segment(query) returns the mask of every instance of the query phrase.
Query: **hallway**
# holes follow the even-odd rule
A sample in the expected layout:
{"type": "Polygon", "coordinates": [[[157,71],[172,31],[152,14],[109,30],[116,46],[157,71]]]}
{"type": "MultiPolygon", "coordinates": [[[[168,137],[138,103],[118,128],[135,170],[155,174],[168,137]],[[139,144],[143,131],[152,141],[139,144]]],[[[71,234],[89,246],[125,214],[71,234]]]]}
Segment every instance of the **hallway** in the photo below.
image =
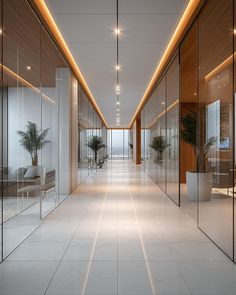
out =
{"type": "Polygon", "coordinates": [[[67,295],[127,295],[131,294],[140,295],[183,295],[187,294],[200,295],[235,295],[236,283],[236,269],[234,264],[196,228],[192,219],[165,196],[155,184],[142,172],[140,167],[135,166],[127,160],[114,160],[108,162],[106,169],[96,172],[89,178],[53,212],[46,218],[42,225],[9,256],[0,266],[0,277],[1,295],[38,295],[42,294],[67,295]]]}

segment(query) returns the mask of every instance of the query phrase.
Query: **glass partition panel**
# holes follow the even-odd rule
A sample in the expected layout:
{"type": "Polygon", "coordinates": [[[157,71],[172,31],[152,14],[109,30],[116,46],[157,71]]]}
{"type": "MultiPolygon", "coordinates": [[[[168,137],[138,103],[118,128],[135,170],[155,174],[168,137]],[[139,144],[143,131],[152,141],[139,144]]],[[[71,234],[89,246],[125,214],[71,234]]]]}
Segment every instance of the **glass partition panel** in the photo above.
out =
{"type": "Polygon", "coordinates": [[[198,213],[199,227],[226,253],[232,258],[233,256],[233,189],[234,183],[233,172],[234,168],[233,163],[233,76],[233,4],[231,0],[220,1],[212,0],[207,2],[199,17],[199,54],[198,58],[199,62],[199,131],[198,145],[199,150],[198,169],[198,191],[199,209],[198,213]]]}
{"type": "Polygon", "coordinates": [[[166,141],[164,145],[166,149],[166,193],[172,198],[175,203],[179,205],[179,56],[177,55],[171,65],[167,72],[166,77],[166,105],[167,109],[166,116],[166,141]]]}
{"type": "Polygon", "coordinates": [[[79,178],[79,183],[81,183],[88,175],[88,168],[87,147],[87,138],[88,118],[88,101],[81,87],[79,85],[79,92],[78,113],[78,119],[79,123],[78,130],[79,135],[78,138],[79,139],[78,146],[78,158],[79,164],[78,163],[79,174],[78,172],[79,178]]]}
{"type": "Polygon", "coordinates": [[[150,112],[151,107],[150,99],[145,106],[145,127],[147,131],[149,136],[146,140],[147,155],[145,168],[147,172],[147,173],[151,178],[151,171],[154,159],[154,150],[150,147],[153,136],[152,134],[151,127],[150,112]]]}
{"type": "MultiPolygon", "coordinates": [[[[236,191],[236,180],[235,182],[236,174],[236,121],[234,118],[234,144],[234,165],[233,163],[234,169],[233,177],[234,179],[234,190],[233,192],[235,197],[236,191]]],[[[234,89],[233,93],[234,107],[233,114],[235,119],[236,113],[236,63],[234,59],[234,89]]],[[[236,205],[235,198],[234,198],[234,240],[234,260],[236,263],[236,205]]],[[[236,0],[234,0],[234,29],[236,26],[236,0]]],[[[234,34],[234,54],[235,56],[236,48],[236,34],[234,34]]]]}
{"type": "MultiPolygon", "coordinates": [[[[198,23],[196,21],[182,43],[180,49],[180,122],[193,111],[196,115],[197,109],[197,54],[198,56],[197,47],[197,27],[198,23]]],[[[180,136],[180,200],[181,206],[184,206],[189,215],[197,222],[197,204],[196,200],[192,201],[191,191],[187,189],[186,176],[197,169],[197,163],[196,154],[193,146],[184,140],[180,136]]],[[[191,185],[193,190],[197,191],[197,183],[195,183],[193,188],[193,184],[191,185]]],[[[183,124],[181,124],[181,130],[183,130],[183,124]]],[[[194,137],[196,140],[196,131],[194,137]]]]}
{"type": "Polygon", "coordinates": [[[141,114],[141,158],[142,168],[144,172],[145,170],[145,154],[146,150],[145,143],[145,109],[142,109],[141,114]]]}
{"type": "Polygon", "coordinates": [[[42,195],[41,213],[42,217],[46,216],[49,213],[57,206],[59,200],[58,195],[58,175],[59,169],[58,165],[59,155],[59,143],[58,122],[59,118],[58,114],[59,104],[59,89],[58,85],[59,79],[59,69],[66,65],[64,63],[60,58],[59,53],[43,27],[41,30],[41,72],[42,110],[42,124],[41,128],[45,136],[42,143],[44,147],[41,151],[41,158],[42,160],[40,168],[43,176],[41,183],[43,188],[42,195]]]}
{"type": "Polygon", "coordinates": [[[26,1],[4,1],[3,6],[4,21],[3,48],[4,53],[3,60],[3,111],[4,115],[3,126],[3,130],[5,141],[5,146],[3,150],[3,212],[4,258],[11,253],[27,236],[33,232],[40,223],[39,206],[39,200],[41,196],[41,190],[39,185],[42,178],[40,168],[42,159],[39,152],[32,152],[32,148],[35,144],[34,139],[29,135],[35,132],[40,132],[41,126],[41,106],[40,79],[40,34],[41,26],[38,20],[26,1]]]}
{"type": "MultiPolygon", "coordinates": [[[[157,182],[160,187],[163,191],[166,191],[166,150],[164,150],[161,154],[160,158],[157,161],[157,182]]],[[[160,118],[157,123],[156,130],[156,136],[162,140],[166,140],[166,112],[164,112],[162,116],[160,118]]]]}
{"type": "Polygon", "coordinates": [[[124,130],[123,133],[124,138],[123,145],[124,143],[123,153],[123,157],[125,158],[129,158],[129,130],[124,130]]]}
{"type": "Polygon", "coordinates": [[[112,130],[110,129],[108,130],[107,131],[107,147],[108,157],[111,158],[112,156],[112,130]]]}
{"type": "Polygon", "coordinates": [[[157,182],[161,189],[165,191],[166,189],[166,150],[163,145],[166,141],[166,87],[166,77],[163,77],[157,87],[157,107],[156,128],[156,133],[157,139],[160,144],[160,147],[158,151],[157,168],[157,182]]]}
{"type": "MultiPolygon", "coordinates": [[[[1,172],[0,179],[1,184],[0,191],[0,263],[3,259],[3,231],[3,197],[4,179],[5,169],[6,171],[5,165],[3,161],[3,150],[5,145],[5,141],[4,140],[5,136],[3,132],[3,120],[4,116],[3,109],[3,99],[2,95],[3,91],[2,78],[3,69],[2,56],[2,38],[3,34],[1,34],[0,37],[0,64],[1,62],[0,70],[1,74],[0,85],[1,89],[0,100],[0,168],[1,172]]],[[[3,29],[2,18],[2,0],[0,0],[0,26],[1,30],[3,29]]]]}

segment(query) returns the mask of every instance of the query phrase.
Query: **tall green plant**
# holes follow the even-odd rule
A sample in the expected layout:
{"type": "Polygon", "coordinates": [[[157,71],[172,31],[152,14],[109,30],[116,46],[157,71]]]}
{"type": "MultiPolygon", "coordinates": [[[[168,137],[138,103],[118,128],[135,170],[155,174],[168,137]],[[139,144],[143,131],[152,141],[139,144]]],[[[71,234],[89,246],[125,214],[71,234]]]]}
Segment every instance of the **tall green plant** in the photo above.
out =
{"type": "Polygon", "coordinates": [[[21,137],[20,141],[19,141],[23,148],[30,153],[31,158],[32,162],[32,166],[37,166],[38,164],[38,155],[39,151],[45,147],[50,141],[46,139],[47,136],[50,128],[48,128],[42,131],[38,129],[37,124],[32,122],[28,121],[26,127],[26,132],[17,130],[17,134],[21,137]]]}
{"type": "Polygon", "coordinates": [[[157,152],[157,162],[158,162],[162,161],[163,157],[163,154],[166,148],[170,146],[170,143],[169,145],[164,137],[165,136],[155,136],[157,137],[153,137],[152,140],[151,144],[149,146],[154,150],[157,152]]]}
{"type": "Polygon", "coordinates": [[[98,152],[100,149],[105,147],[104,143],[103,145],[103,141],[102,137],[96,136],[98,135],[94,135],[90,137],[89,138],[87,144],[87,145],[94,153],[94,157],[96,165],[97,163],[97,158],[98,152]]]}
{"type": "Polygon", "coordinates": [[[197,157],[197,113],[193,111],[189,111],[186,115],[181,118],[181,125],[182,123],[180,134],[181,132],[181,137],[182,141],[192,146],[194,152],[197,157]]]}
{"type": "Polygon", "coordinates": [[[203,147],[202,153],[199,153],[197,137],[198,131],[197,116],[197,112],[195,111],[189,111],[186,115],[181,118],[181,124],[182,124],[180,133],[182,141],[192,146],[194,152],[197,159],[198,159],[199,168],[200,172],[205,170],[205,164],[209,150],[212,146],[216,144],[217,140],[217,137],[210,137],[205,143],[203,147]]]}

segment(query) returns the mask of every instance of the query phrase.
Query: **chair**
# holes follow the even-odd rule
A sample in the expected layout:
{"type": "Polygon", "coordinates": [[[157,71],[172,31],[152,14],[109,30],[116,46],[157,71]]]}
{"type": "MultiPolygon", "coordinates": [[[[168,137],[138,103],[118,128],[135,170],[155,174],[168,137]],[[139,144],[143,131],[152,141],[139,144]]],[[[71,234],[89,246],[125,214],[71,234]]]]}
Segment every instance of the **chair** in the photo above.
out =
{"type": "Polygon", "coordinates": [[[27,195],[27,197],[29,197],[29,193],[36,192],[41,192],[43,196],[44,197],[46,193],[55,189],[55,170],[51,171],[50,171],[46,173],[46,169],[44,167],[40,167],[39,176],[40,176],[38,180],[34,181],[36,182],[36,184],[24,186],[24,187],[18,189],[18,193],[22,193],[22,197],[24,197],[24,193],[28,194],[27,195]]]}

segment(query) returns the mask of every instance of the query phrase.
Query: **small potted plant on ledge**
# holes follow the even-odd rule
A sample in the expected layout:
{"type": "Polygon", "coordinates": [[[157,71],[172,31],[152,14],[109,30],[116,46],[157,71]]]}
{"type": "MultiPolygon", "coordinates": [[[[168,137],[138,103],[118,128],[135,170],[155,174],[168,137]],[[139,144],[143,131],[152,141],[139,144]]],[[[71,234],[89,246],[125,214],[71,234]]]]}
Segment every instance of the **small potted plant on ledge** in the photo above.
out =
{"type": "Polygon", "coordinates": [[[208,153],[211,147],[216,144],[217,138],[215,137],[210,137],[205,143],[201,152],[199,152],[197,141],[197,130],[198,132],[197,123],[197,112],[193,111],[189,111],[186,115],[181,118],[181,125],[182,123],[181,132],[181,137],[182,141],[192,146],[195,156],[198,161],[198,171],[186,171],[186,179],[188,195],[189,200],[194,201],[209,201],[211,194],[213,182],[213,173],[207,171],[206,166],[208,153]]]}
{"type": "Polygon", "coordinates": [[[155,162],[160,163],[162,162],[163,158],[163,154],[166,148],[170,146],[170,143],[169,145],[164,137],[165,136],[155,136],[157,137],[153,137],[152,140],[151,144],[149,145],[156,153],[156,157],[155,162]]]}
{"type": "Polygon", "coordinates": [[[89,137],[87,144],[88,147],[93,151],[94,155],[94,159],[96,167],[97,170],[97,166],[100,166],[99,167],[100,169],[101,164],[98,165],[98,164],[97,160],[98,152],[99,150],[105,147],[105,144],[103,144],[103,140],[102,137],[96,135],[92,135],[94,136],[89,137]]]}
{"type": "Polygon", "coordinates": [[[33,122],[27,121],[26,131],[19,131],[18,129],[17,133],[20,137],[19,141],[21,145],[25,150],[29,152],[31,158],[31,162],[32,166],[30,167],[26,173],[27,177],[31,177],[38,176],[38,174],[40,174],[38,163],[38,157],[39,151],[43,149],[46,145],[50,143],[50,141],[46,139],[50,128],[48,128],[44,130],[39,130],[36,123],[31,123],[33,122]]]}

